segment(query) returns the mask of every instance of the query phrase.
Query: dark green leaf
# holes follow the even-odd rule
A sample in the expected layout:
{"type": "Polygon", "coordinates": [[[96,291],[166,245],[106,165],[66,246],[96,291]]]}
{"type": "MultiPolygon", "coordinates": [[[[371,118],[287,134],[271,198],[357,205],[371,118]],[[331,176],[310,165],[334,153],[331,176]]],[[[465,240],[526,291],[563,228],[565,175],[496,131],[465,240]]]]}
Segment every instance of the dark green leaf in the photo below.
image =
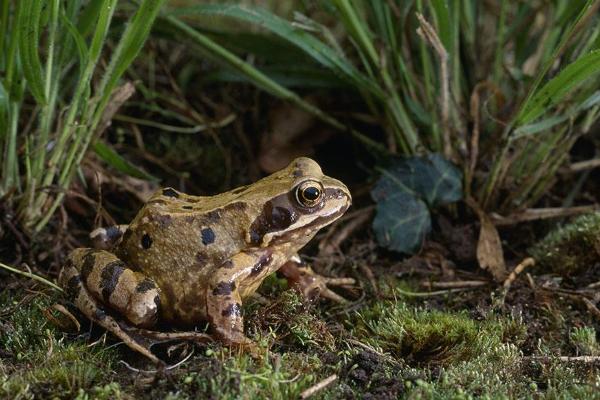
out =
{"type": "Polygon", "coordinates": [[[392,250],[408,253],[418,250],[424,238],[431,229],[431,221],[428,209],[462,199],[462,176],[460,171],[452,164],[438,154],[431,154],[422,157],[409,157],[398,160],[390,167],[382,172],[382,176],[377,183],[371,193],[377,204],[377,214],[373,224],[377,239],[380,244],[392,250]]]}
{"type": "Polygon", "coordinates": [[[392,190],[384,199],[379,200],[377,204],[377,212],[373,222],[373,228],[375,232],[378,243],[382,246],[395,251],[403,253],[413,253],[419,250],[425,237],[431,231],[431,220],[429,210],[424,202],[411,194],[400,190],[392,190]]]}

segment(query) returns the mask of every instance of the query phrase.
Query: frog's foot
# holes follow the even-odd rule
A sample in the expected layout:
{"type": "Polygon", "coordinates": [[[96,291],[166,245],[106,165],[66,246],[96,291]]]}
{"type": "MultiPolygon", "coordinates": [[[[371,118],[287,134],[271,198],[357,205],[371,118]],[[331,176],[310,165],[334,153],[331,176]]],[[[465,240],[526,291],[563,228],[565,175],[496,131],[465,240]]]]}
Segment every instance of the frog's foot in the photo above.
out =
{"type": "Polygon", "coordinates": [[[227,332],[218,328],[214,330],[216,335],[220,340],[223,343],[230,348],[239,349],[241,352],[249,354],[252,358],[260,358],[261,352],[260,348],[257,343],[252,340],[246,336],[243,332],[237,331],[231,331],[227,332]]]}
{"type": "Polygon", "coordinates": [[[299,290],[305,298],[312,300],[320,296],[339,303],[344,303],[348,301],[327,287],[329,286],[342,286],[353,285],[356,281],[352,278],[329,278],[315,273],[309,265],[300,261],[299,257],[295,257],[278,269],[286,278],[290,286],[299,290]]]}
{"type": "Polygon", "coordinates": [[[134,332],[139,335],[152,341],[151,346],[155,344],[173,341],[189,341],[204,344],[213,341],[213,337],[211,335],[200,332],[193,331],[183,332],[162,332],[132,327],[127,329],[128,332],[134,332]]]}

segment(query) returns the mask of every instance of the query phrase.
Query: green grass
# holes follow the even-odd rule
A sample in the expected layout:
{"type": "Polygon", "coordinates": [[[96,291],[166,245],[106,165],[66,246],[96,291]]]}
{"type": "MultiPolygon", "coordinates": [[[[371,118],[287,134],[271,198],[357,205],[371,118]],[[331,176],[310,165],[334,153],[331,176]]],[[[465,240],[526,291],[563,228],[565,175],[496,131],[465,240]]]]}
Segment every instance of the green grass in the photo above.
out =
{"type": "Polygon", "coordinates": [[[0,365],[0,397],[19,399],[56,397],[67,398],[88,393],[92,397],[109,398],[119,391],[119,383],[109,383],[117,378],[114,368],[118,359],[116,351],[99,344],[91,347],[82,339],[76,340],[63,334],[46,319],[44,312],[56,299],[38,295],[28,296],[6,290],[0,298],[0,302],[3,313],[1,319],[0,344],[3,354],[0,365]],[[24,303],[17,303],[16,298],[20,299],[24,303]]]}
{"type": "Polygon", "coordinates": [[[164,0],[144,0],[134,10],[128,9],[130,20],[120,24],[122,29],[105,67],[103,58],[118,4],[117,0],[93,0],[89,2],[54,0],[47,2],[40,0],[27,0],[16,2],[1,0],[0,5],[0,70],[2,74],[0,81],[0,143],[4,156],[4,164],[0,174],[0,196],[10,194],[17,199],[20,219],[26,229],[38,232],[43,229],[61,203],[90,145],[106,129],[105,113],[120,82],[121,77],[140,51],[164,0]]]}
{"type": "MultiPolygon", "coordinates": [[[[551,186],[558,167],[568,160],[569,150],[577,138],[586,133],[600,114],[600,98],[596,90],[600,78],[598,1],[554,0],[542,7],[522,2],[481,3],[476,1],[452,2],[368,2],[357,0],[328,0],[319,7],[320,19],[310,19],[300,5],[290,21],[265,9],[228,3],[201,5],[172,9],[159,26],[190,41],[201,54],[231,68],[242,78],[273,95],[293,103],[335,127],[351,133],[380,156],[391,153],[413,154],[425,151],[440,152],[463,167],[467,194],[473,194],[486,210],[510,212],[534,205],[551,186]],[[385,138],[376,143],[366,134],[357,130],[352,122],[344,122],[307,102],[266,72],[275,65],[288,71],[288,83],[295,78],[299,84],[305,77],[297,67],[299,62],[310,68],[319,67],[363,99],[365,107],[383,131],[385,138]],[[227,35],[227,21],[233,21],[239,34],[241,22],[261,29],[254,35],[263,39],[263,50],[254,53],[264,64],[250,64],[234,51],[239,35],[227,35]],[[291,57],[289,62],[269,58],[267,49],[272,45],[272,36],[304,55],[304,59],[291,57]],[[225,21],[215,30],[215,18],[225,21]]],[[[279,45],[272,53],[282,53],[279,45]]]]}

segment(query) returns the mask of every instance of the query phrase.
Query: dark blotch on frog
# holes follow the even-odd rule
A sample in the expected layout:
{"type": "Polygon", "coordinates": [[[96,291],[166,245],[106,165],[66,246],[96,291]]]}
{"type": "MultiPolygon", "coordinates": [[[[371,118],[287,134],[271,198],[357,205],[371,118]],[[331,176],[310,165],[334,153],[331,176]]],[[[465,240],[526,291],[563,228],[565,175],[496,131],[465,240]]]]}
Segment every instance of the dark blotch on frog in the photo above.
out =
{"type": "Polygon", "coordinates": [[[266,267],[269,265],[272,259],[272,255],[270,253],[264,255],[260,257],[259,261],[253,266],[251,271],[250,276],[255,276],[260,274],[264,269],[266,267]]]}
{"type": "Polygon", "coordinates": [[[148,235],[147,233],[142,236],[141,241],[142,246],[144,249],[148,249],[150,248],[152,244],[152,240],[149,234],[148,235]]]}
{"type": "Polygon", "coordinates": [[[222,311],[222,316],[226,317],[235,316],[241,316],[241,304],[237,303],[233,303],[228,306],[222,311]]]}
{"type": "Polygon", "coordinates": [[[215,235],[214,231],[210,228],[205,228],[201,230],[201,236],[202,242],[205,246],[206,245],[212,244],[215,240],[215,235]]]}
{"type": "Polygon", "coordinates": [[[179,195],[174,189],[170,188],[166,188],[164,189],[163,189],[162,193],[164,196],[178,198],[179,196],[179,195]]]}
{"type": "Polygon", "coordinates": [[[236,287],[235,282],[219,282],[215,287],[213,290],[213,295],[228,295],[232,293],[232,292],[236,287]]]}
{"type": "Polygon", "coordinates": [[[145,279],[139,283],[136,287],[136,292],[140,293],[144,293],[148,291],[149,290],[154,289],[156,286],[152,280],[148,279],[145,279]]]}

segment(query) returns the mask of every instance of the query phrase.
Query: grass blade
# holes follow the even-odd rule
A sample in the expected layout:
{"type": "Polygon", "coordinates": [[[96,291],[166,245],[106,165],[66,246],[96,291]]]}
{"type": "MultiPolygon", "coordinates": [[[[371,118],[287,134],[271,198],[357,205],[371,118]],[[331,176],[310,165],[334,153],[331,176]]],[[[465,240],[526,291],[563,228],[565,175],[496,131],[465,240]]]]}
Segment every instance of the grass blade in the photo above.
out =
{"type": "MultiPolygon", "coordinates": [[[[130,22],[128,24],[112,57],[103,79],[98,89],[102,96],[98,110],[102,111],[104,105],[108,100],[112,91],[116,86],[119,80],[123,74],[131,64],[142,48],[149,34],[155,19],[166,0],[144,0],[130,22]]],[[[97,119],[101,116],[96,115],[97,119]]]]}
{"type": "Polygon", "coordinates": [[[539,90],[536,93],[521,111],[517,118],[517,124],[522,125],[527,124],[546,112],[550,107],[558,103],[573,89],[600,71],[600,50],[596,50],[581,57],[566,67],[562,71],[539,90]]]}
{"type": "Polygon", "coordinates": [[[159,181],[159,179],[135,166],[118,154],[118,153],[101,141],[97,141],[93,146],[95,153],[110,166],[123,173],[136,178],[152,181],[159,181]]]}
{"type": "Polygon", "coordinates": [[[377,154],[387,154],[386,148],[377,142],[357,131],[344,125],[336,119],[330,116],[317,107],[305,101],[294,92],[279,84],[259,70],[209,38],[173,16],[163,18],[163,22],[172,30],[187,37],[201,49],[205,55],[216,61],[228,66],[245,76],[256,86],[276,97],[289,101],[337,129],[347,131],[372,150],[377,154]]]}
{"type": "Polygon", "coordinates": [[[31,93],[39,104],[44,104],[46,101],[44,93],[44,84],[41,63],[38,51],[39,45],[39,29],[41,13],[43,5],[43,0],[21,0],[18,4],[17,11],[18,15],[17,19],[17,23],[19,34],[19,51],[24,75],[28,82],[31,93]]]}
{"type": "Polygon", "coordinates": [[[175,16],[192,15],[225,16],[245,21],[262,27],[292,44],[302,50],[315,61],[331,70],[352,85],[357,86],[383,97],[381,91],[376,87],[347,60],[339,56],[336,50],[328,46],[308,32],[298,29],[290,22],[264,9],[232,5],[207,4],[184,8],[173,11],[169,14],[175,16]]]}

